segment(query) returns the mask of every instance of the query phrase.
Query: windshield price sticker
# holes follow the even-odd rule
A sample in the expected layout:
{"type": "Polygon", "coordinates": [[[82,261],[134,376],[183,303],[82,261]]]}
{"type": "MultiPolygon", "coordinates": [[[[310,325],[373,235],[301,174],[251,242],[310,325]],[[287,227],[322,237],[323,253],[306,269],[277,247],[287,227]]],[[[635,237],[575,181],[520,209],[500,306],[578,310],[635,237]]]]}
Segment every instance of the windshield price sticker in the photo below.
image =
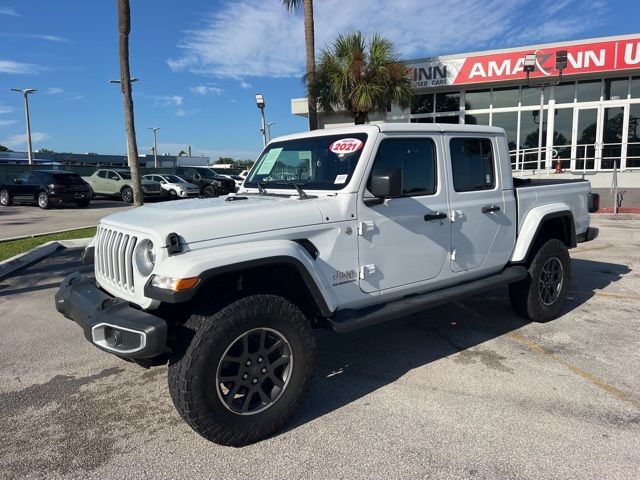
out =
{"type": "Polygon", "coordinates": [[[344,184],[346,181],[348,177],[348,174],[340,174],[335,177],[334,184],[344,184]]]}
{"type": "Polygon", "coordinates": [[[282,147],[279,148],[274,148],[269,151],[263,160],[256,174],[261,175],[269,175],[274,166],[283,149],[282,147]]]}
{"type": "Polygon", "coordinates": [[[342,155],[355,152],[359,150],[363,147],[364,143],[360,140],[355,138],[346,138],[335,141],[331,144],[329,148],[330,151],[339,155],[342,155]]]}

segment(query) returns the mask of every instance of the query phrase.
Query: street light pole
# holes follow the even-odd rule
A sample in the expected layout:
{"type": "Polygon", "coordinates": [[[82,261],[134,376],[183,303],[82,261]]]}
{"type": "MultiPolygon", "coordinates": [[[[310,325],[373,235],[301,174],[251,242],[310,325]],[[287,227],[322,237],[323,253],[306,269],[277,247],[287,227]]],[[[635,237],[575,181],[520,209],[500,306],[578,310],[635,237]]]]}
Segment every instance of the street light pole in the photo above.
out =
{"type": "Polygon", "coordinates": [[[157,154],[157,139],[156,132],[161,128],[159,127],[149,127],[147,128],[153,131],[154,143],[154,168],[158,169],[157,154]]]}
{"type": "Polygon", "coordinates": [[[271,141],[271,127],[273,124],[274,126],[276,122],[268,122],[267,125],[267,141],[271,141]]]}
{"type": "MultiPolygon", "coordinates": [[[[126,137],[126,131],[125,133],[125,142],[127,146],[126,148],[127,150],[127,159],[129,166],[130,168],[131,166],[129,162],[130,158],[129,151],[128,139],[126,137]]],[[[121,84],[121,80],[111,79],[107,82],[110,84],[121,84]]],[[[129,82],[133,83],[139,81],[139,79],[135,77],[131,77],[129,82]]]]}
{"type": "Polygon", "coordinates": [[[257,94],[255,95],[257,107],[261,110],[261,131],[263,139],[263,147],[266,146],[267,142],[266,120],[265,117],[264,109],[266,105],[264,98],[262,94],[257,94]]]}
{"type": "Polygon", "coordinates": [[[33,166],[33,157],[32,144],[30,122],[30,118],[28,100],[28,95],[36,92],[37,90],[31,88],[23,89],[12,88],[9,90],[17,92],[22,93],[24,97],[25,110],[26,124],[27,135],[28,151],[28,164],[33,166]]]}

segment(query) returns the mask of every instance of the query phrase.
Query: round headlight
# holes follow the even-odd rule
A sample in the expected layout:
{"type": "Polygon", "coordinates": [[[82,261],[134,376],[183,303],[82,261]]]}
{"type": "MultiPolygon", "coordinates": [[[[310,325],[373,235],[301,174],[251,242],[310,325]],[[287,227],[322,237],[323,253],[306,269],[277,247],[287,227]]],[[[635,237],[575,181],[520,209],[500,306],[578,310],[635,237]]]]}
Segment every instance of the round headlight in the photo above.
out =
{"type": "Polygon", "coordinates": [[[156,260],[156,254],[153,242],[147,239],[142,241],[137,247],[135,256],[136,266],[139,272],[144,276],[150,275],[153,270],[156,260]]]}

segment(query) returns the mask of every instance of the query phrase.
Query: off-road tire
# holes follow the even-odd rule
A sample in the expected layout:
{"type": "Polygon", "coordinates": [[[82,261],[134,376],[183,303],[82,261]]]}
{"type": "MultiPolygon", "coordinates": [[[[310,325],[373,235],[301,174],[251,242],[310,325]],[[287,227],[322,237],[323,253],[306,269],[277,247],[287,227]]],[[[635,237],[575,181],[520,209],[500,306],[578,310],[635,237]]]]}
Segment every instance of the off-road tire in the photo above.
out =
{"type": "Polygon", "coordinates": [[[8,190],[4,190],[0,191],[0,205],[3,206],[11,206],[13,202],[11,195],[8,190]]]}
{"type": "Polygon", "coordinates": [[[49,197],[47,193],[43,191],[36,193],[36,202],[39,207],[44,210],[48,209],[51,207],[51,203],[49,197]]]}
{"type": "MultiPolygon", "coordinates": [[[[272,295],[252,295],[238,300],[215,312],[191,315],[179,336],[175,352],[169,360],[168,380],[169,388],[174,405],[182,417],[194,430],[205,438],[219,444],[231,446],[242,446],[253,443],[278,431],[290,418],[301,404],[309,388],[315,365],[315,342],[310,323],[299,308],[285,298],[272,295]],[[232,343],[246,332],[260,328],[272,329],[283,335],[291,349],[292,365],[288,381],[279,397],[266,409],[250,415],[241,415],[230,410],[219,395],[216,377],[220,360],[232,343]]],[[[202,309],[196,306],[196,312],[202,309]]]]}
{"type": "Polygon", "coordinates": [[[216,189],[211,185],[206,185],[203,190],[203,194],[206,196],[212,196],[216,195],[216,189]]]}
{"type": "Polygon", "coordinates": [[[121,200],[125,203],[132,203],[133,201],[133,197],[134,197],[132,188],[128,187],[124,187],[121,191],[120,196],[121,196],[121,200]]]}
{"type": "Polygon", "coordinates": [[[559,316],[566,300],[571,276],[570,257],[566,245],[558,239],[551,239],[541,245],[534,257],[528,270],[529,274],[525,279],[509,285],[509,296],[512,307],[519,316],[535,322],[547,322],[559,316]],[[556,294],[551,302],[544,302],[540,292],[541,282],[544,283],[543,271],[546,265],[557,265],[561,265],[561,283],[559,288],[554,288],[556,294]]]}

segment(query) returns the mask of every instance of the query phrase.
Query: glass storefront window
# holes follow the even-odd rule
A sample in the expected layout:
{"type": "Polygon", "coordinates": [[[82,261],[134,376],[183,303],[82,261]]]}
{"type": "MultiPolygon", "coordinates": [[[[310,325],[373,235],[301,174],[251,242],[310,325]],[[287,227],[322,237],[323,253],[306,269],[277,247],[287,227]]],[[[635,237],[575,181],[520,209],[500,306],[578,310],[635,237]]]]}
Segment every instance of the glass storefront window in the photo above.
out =
{"type": "Polygon", "coordinates": [[[554,87],[555,101],[556,104],[569,103],[574,103],[575,95],[575,81],[570,83],[563,83],[558,85],[554,87]]]}
{"type": "Polygon", "coordinates": [[[601,168],[606,169],[612,169],[614,166],[615,161],[619,170],[621,166],[620,162],[622,150],[622,137],[624,118],[624,107],[605,107],[603,113],[603,142],[601,168]]]}
{"type": "Polygon", "coordinates": [[[442,112],[459,111],[460,107],[460,94],[457,92],[447,92],[443,93],[436,93],[436,112],[442,112]]]}
{"type": "Polygon", "coordinates": [[[468,110],[482,109],[486,109],[490,108],[491,102],[491,92],[488,88],[487,90],[465,91],[465,109],[468,110]]]}
{"type": "Polygon", "coordinates": [[[630,87],[631,98],[640,98],[640,77],[633,77],[631,80],[631,89],[630,87]]]}
{"type": "MultiPolygon", "coordinates": [[[[630,107],[629,115],[628,138],[626,168],[636,168],[640,167],[640,104],[631,104],[630,107]]],[[[634,79],[638,82],[640,78],[634,79]]]]}
{"type": "Polygon", "coordinates": [[[576,110],[578,117],[577,134],[576,145],[577,143],[576,162],[576,168],[581,171],[584,167],[585,148],[587,158],[586,165],[586,169],[593,169],[595,164],[594,161],[597,124],[597,108],[589,108],[576,110]]]}
{"type": "MultiPolygon", "coordinates": [[[[540,104],[540,86],[536,87],[523,87],[522,89],[521,106],[532,106],[540,104]]],[[[549,94],[549,87],[545,85],[544,90],[544,103],[547,104],[550,97],[549,94]]]]}
{"type": "Polygon", "coordinates": [[[553,144],[553,148],[557,154],[555,158],[560,160],[564,170],[570,168],[572,132],[573,114],[573,108],[563,108],[561,109],[556,109],[554,117],[553,144]]]}
{"type": "Polygon", "coordinates": [[[433,113],[434,109],[434,93],[428,93],[430,94],[414,95],[412,98],[411,113],[414,114],[429,113],[433,113]]]}
{"type": "Polygon", "coordinates": [[[517,112],[494,112],[492,116],[492,125],[505,129],[509,150],[516,150],[517,144],[516,145],[517,133],[517,112]]]}
{"type": "Polygon", "coordinates": [[[584,81],[578,82],[577,87],[577,102],[600,101],[601,91],[601,83],[600,79],[595,81],[584,81]]]}
{"type": "Polygon", "coordinates": [[[541,148],[543,149],[541,159],[542,164],[538,165],[539,122],[540,122],[538,109],[533,111],[522,111],[520,121],[520,148],[528,150],[524,154],[524,169],[536,169],[544,167],[544,161],[545,153],[544,149],[546,145],[546,118],[547,110],[544,111],[543,127],[541,148]]]}
{"type": "Polygon", "coordinates": [[[615,79],[605,79],[604,84],[604,100],[616,100],[627,99],[628,91],[628,78],[617,78],[615,79]]]}
{"type": "Polygon", "coordinates": [[[519,87],[511,87],[507,88],[494,88],[493,91],[492,104],[493,108],[517,107],[519,100],[519,87]]]}
{"type": "Polygon", "coordinates": [[[482,113],[478,114],[469,114],[465,115],[465,124],[482,125],[489,125],[490,118],[488,113],[482,113]]]}

